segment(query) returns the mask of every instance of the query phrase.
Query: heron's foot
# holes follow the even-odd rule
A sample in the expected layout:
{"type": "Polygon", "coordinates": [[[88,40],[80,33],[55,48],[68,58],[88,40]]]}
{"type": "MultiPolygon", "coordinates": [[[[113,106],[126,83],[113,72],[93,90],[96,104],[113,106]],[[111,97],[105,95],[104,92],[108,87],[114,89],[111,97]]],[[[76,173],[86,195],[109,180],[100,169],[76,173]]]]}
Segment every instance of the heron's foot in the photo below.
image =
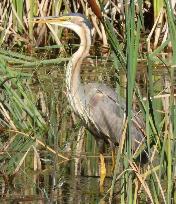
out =
{"type": "Polygon", "coordinates": [[[115,150],[112,150],[112,164],[111,171],[113,174],[115,167],[115,162],[116,164],[115,159],[115,150]]]}
{"type": "Polygon", "coordinates": [[[105,162],[103,154],[100,154],[100,192],[103,193],[104,191],[104,182],[106,175],[106,169],[105,162]]]}

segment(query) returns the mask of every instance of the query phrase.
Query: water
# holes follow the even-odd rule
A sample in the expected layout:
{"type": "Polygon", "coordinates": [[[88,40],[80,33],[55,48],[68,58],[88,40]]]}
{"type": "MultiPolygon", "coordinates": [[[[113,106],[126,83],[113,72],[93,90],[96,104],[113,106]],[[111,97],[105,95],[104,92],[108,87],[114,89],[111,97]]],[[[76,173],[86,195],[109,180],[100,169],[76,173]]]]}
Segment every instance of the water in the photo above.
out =
{"type": "MultiPolygon", "coordinates": [[[[48,166],[41,172],[35,172],[31,170],[20,170],[11,183],[1,183],[1,189],[4,189],[6,187],[3,185],[7,185],[7,192],[3,194],[0,200],[1,203],[49,203],[68,204],[75,203],[79,204],[92,203],[98,203],[102,202],[102,196],[99,192],[99,177],[93,176],[84,176],[64,175],[60,172],[55,172],[53,166],[48,166]]],[[[105,189],[107,190],[110,185],[111,178],[106,177],[105,189]]]]}
{"type": "MultiPolygon", "coordinates": [[[[70,145],[69,153],[71,158],[71,162],[65,162],[64,164],[60,164],[60,158],[55,158],[57,157],[47,150],[42,157],[41,146],[37,147],[40,158],[36,160],[35,156],[28,156],[24,164],[16,174],[11,177],[2,172],[3,177],[1,178],[0,185],[1,193],[3,197],[0,201],[2,203],[74,203],[99,203],[103,197],[99,192],[99,166],[98,151],[94,139],[88,132],[84,131],[84,142],[80,147],[82,151],[79,156],[82,158],[79,162],[81,176],[75,176],[75,162],[77,146],[79,143],[78,137],[81,124],[78,124],[69,109],[66,98],[65,91],[65,80],[64,67],[51,66],[49,67],[41,67],[36,70],[30,82],[33,91],[37,94],[39,92],[43,94],[43,98],[38,98],[45,104],[41,107],[41,111],[46,120],[51,120],[48,116],[50,113],[50,104],[53,99],[57,105],[58,126],[55,128],[58,130],[54,136],[44,138],[46,143],[55,150],[66,154],[65,146],[70,145]],[[54,93],[57,97],[52,98],[54,93]],[[38,162],[42,164],[36,164],[38,162]]],[[[82,71],[82,77],[85,82],[96,81],[103,82],[115,88],[115,82],[116,72],[115,72],[111,62],[94,62],[95,65],[98,64],[98,66],[88,66],[91,64],[86,65],[82,71]]],[[[144,97],[145,95],[145,78],[144,76],[146,72],[145,66],[140,66],[139,69],[138,80],[143,89],[144,97]]],[[[105,189],[105,193],[111,185],[112,176],[111,169],[111,163],[108,159],[109,164],[107,164],[109,177],[106,178],[105,189]]],[[[164,86],[162,81],[165,75],[166,75],[163,69],[162,71],[156,72],[156,81],[160,89],[164,86]]],[[[125,90],[125,80],[122,79],[121,84],[122,90],[125,90]]],[[[35,70],[32,69],[22,70],[31,73],[35,70]]],[[[114,198],[114,203],[118,203],[118,195],[115,201],[114,198]]],[[[117,193],[120,189],[118,184],[116,189],[117,193]]],[[[110,157],[110,151],[107,150],[108,157],[110,157]]],[[[108,198],[105,198],[105,202],[109,199],[108,198]]]]}

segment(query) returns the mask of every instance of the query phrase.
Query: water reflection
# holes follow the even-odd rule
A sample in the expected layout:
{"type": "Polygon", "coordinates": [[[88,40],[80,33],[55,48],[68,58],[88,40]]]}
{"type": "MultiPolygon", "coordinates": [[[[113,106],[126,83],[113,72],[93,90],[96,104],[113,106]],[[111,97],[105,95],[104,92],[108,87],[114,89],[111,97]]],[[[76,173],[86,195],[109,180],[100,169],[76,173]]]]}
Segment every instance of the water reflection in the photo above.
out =
{"type": "MultiPolygon", "coordinates": [[[[99,177],[90,177],[93,175],[98,175],[98,158],[93,157],[88,159],[84,156],[81,162],[82,168],[80,171],[84,175],[89,175],[89,177],[84,176],[80,177],[70,176],[70,174],[74,174],[75,169],[73,164],[54,167],[58,164],[57,159],[53,160],[53,155],[49,155],[47,150],[44,155],[40,154],[41,168],[40,172],[28,170],[31,166],[32,158],[28,164],[25,160],[24,169],[21,168],[13,180],[12,185],[10,181],[5,181],[5,179],[0,180],[0,192],[3,198],[0,199],[0,203],[57,203],[61,204],[70,203],[99,203],[102,197],[99,193],[99,177]],[[83,168],[84,165],[87,168],[83,168]]],[[[39,87],[37,90],[37,86],[41,87],[42,82],[45,88],[43,96],[47,93],[46,99],[50,100],[51,96],[50,93],[58,91],[58,105],[62,111],[63,107],[66,107],[64,91],[60,88],[62,83],[64,85],[64,71],[62,66],[62,70],[57,67],[42,67],[42,69],[38,70],[38,74],[39,84],[37,85],[37,80],[32,83],[37,94],[39,87]]],[[[60,127],[60,133],[58,137],[59,143],[61,147],[68,143],[68,141],[72,143],[71,148],[73,150],[72,155],[76,148],[75,142],[77,144],[79,140],[74,139],[76,137],[78,128],[73,127],[72,119],[68,113],[63,111],[63,115],[59,116],[59,118],[63,118],[60,127]]],[[[115,87],[114,81],[109,78],[109,74],[115,77],[114,69],[106,69],[111,66],[104,66],[104,70],[100,65],[99,71],[94,69],[92,72],[85,69],[82,74],[85,82],[96,81],[102,81],[115,87]],[[106,79],[101,77],[106,76],[106,79]]],[[[168,85],[166,82],[169,81],[166,72],[162,69],[154,73],[155,77],[155,88],[156,94],[162,90],[164,94],[168,85]]],[[[90,152],[90,155],[96,155],[96,144],[94,144],[93,138],[89,135],[87,135],[87,139],[84,139],[86,145],[82,149],[83,152],[90,152]]],[[[143,94],[145,97],[147,75],[145,76],[146,69],[142,68],[137,78],[143,94]]],[[[120,83],[123,91],[125,90],[126,81],[122,75],[120,83]]],[[[47,106],[40,110],[47,119],[47,117],[49,108],[47,106]]],[[[110,187],[111,179],[106,178],[106,190],[110,187]]],[[[118,193],[120,185],[116,187],[118,193]]],[[[50,104],[47,100],[44,104],[50,104]]],[[[118,201],[114,199],[114,203],[118,203],[118,201]]],[[[54,140],[58,139],[54,136],[54,140]]],[[[58,141],[54,142],[58,145],[58,141]]],[[[64,149],[60,148],[59,151],[64,149]]],[[[83,156],[82,152],[80,156],[83,156]]],[[[110,172],[109,175],[113,175],[110,172]]],[[[109,199],[107,199],[104,203],[109,199]]]]}
{"type": "MultiPolygon", "coordinates": [[[[15,184],[14,186],[10,186],[8,193],[4,197],[0,199],[0,203],[42,203],[40,204],[47,203],[52,203],[65,204],[74,203],[78,204],[93,203],[106,203],[106,201],[101,200],[103,196],[99,194],[99,177],[85,177],[81,176],[77,177],[73,176],[69,176],[58,179],[56,186],[52,185],[53,179],[52,174],[43,176],[40,173],[37,177],[33,174],[33,183],[28,181],[32,181],[32,177],[30,174],[28,178],[23,177],[14,180],[15,184]]],[[[111,179],[107,178],[108,186],[110,183],[111,179]]]]}

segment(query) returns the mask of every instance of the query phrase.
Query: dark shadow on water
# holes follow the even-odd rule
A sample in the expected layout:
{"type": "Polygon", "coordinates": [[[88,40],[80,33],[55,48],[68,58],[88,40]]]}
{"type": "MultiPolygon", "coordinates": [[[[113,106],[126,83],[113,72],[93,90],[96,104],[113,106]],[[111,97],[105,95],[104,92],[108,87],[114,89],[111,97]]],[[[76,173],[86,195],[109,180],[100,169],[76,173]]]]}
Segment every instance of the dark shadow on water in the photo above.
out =
{"type": "MultiPolygon", "coordinates": [[[[63,177],[58,179],[56,186],[53,186],[51,182],[52,178],[51,174],[44,176],[40,174],[38,176],[34,175],[35,179],[33,179],[33,183],[29,182],[32,177],[25,179],[27,183],[24,183],[24,178],[19,178],[14,180],[15,184],[15,188],[9,187],[8,192],[5,196],[0,198],[0,203],[39,203],[43,204],[44,203],[52,203],[65,204],[69,203],[73,204],[98,203],[102,203],[104,204],[109,202],[103,201],[105,202],[100,202],[103,196],[99,192],[99,177],[90,177],[78,176],[80,177],[71,176],[63,177]]],[[[110,186],[111,178],[107,178],[105,186],[107,187],[110,186]]],[[[118,201],[114,201],[115,204],[118,201]]]]}

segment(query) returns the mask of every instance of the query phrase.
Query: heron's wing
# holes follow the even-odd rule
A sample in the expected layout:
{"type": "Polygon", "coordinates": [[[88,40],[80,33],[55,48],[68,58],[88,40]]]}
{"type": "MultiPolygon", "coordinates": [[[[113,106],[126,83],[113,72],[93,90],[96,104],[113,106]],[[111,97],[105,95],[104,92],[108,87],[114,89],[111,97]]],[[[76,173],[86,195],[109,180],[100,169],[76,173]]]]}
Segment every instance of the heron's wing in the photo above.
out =
{"type": "Polygon", "coordinates": [[[88,84],[83,88],[85,88],[85,92],[86,100],[85,108],[90,115],[90,118],[96,126],[96,135],[103,135],[111,140],[113,143],[118,142],[121,135],[124,118],[125,111],[125,107],[124,100],[121,98],[117,98],[117,94],[109,87],[106,86],[102,84],[88,84]]]}
{"type": "Polygon", "coordinates": [[[86,98],[87,96],[89,100],[97,94],[103,94],[101,95],[110,99],[108,100],[112,100],[111,101],[119,106],[119,108],[123,109],[125,112],[125,99],[122,97],[117,95],[117,93],[111,88],[104,84],[93,83],[89,83],[89,84],[84,85],[84,87],[86,98]]]}
{"type": "MultiPolygon", "coordinates": [[[[96,133],[108,138],[114,143],[119,142],[121,137],[122,133],[126,110],[125,109],[125,100],[117,95],[111,88],[106,86],[106,85],[93,84],[89,84],[85,86],[85,91],[86,101],[85,108],[90,115],[91,118],[96,126],[97,131],[96,133]]],[[[134,145],[134,149],[136,149],[138,142],[135,141],[137,141],[141,142],[143,138],[143,135],[141,131],[137,128],[135,124],[133,122],[132,129],[132,138],[134,145]]]]}

